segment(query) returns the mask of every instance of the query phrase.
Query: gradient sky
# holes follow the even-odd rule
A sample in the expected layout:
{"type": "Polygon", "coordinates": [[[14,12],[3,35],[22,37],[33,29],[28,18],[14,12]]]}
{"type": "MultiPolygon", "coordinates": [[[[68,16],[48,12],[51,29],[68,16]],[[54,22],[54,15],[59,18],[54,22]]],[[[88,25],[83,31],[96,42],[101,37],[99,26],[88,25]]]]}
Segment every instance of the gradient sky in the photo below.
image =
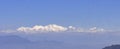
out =
{"type": "Polygon", "coordinates": [[[69,25],[82,27],[86,28],[90,27],[94,27],[94,26],[108,29],[119,30],[120,28],[120,22],[119,24],[120,18],[120,13],[119,15],[120,11],[120,0],[0,0],[0,29],[17,28],[15,27],[26,26],[42,25],[55,24],[56,24],[64,26],[69,26],[69,25]]]}

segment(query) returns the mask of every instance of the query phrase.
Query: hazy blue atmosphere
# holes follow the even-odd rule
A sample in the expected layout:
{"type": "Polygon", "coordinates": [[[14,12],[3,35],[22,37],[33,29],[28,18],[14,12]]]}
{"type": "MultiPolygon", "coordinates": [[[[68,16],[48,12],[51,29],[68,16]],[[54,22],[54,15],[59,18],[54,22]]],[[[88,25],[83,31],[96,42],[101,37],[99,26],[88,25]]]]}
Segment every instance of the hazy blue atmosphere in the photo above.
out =
{"type": "Polygon", "coordinates": [[[120,34],[120,22],[119,24],[120,18],[120,0],[0,0],[0,49],[9,49],[7,48],[14,49],[101,49],[106,46],[109,45],[116,44],[120,44],[120,38],[119,40],[120,34]]]}

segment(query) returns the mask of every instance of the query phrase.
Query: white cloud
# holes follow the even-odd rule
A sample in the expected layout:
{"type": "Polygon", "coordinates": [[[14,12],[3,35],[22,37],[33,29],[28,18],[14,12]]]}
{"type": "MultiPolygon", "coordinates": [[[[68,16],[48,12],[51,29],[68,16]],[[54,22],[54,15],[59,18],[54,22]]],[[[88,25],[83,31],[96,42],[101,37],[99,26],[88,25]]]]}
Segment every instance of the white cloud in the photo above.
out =
{"type": "Polygon", "coordinates": [[[5,33],[9,33],[18,32],[15,30],[0,30],[0,32],[5,33]]]}
{"type": "Polygon", "coordinates": [[[2,30],[0,30],[1,33],[25,33],[29,34],[34,33],[48,33],[52,32],[57,33],[57,32],[62,33],[68,32],[72,32],[75,33],[73,32],[84,33],[96,33],[107,32],[111,32],[102,28],[93,27],[88,29],[78,27],[70,26],[66,27],[54,24],[50,24],[45,26],[40,25],[36,25],[32,27],[23,27],[25,26],[21,27],[20,27],[16,29],[2,30]]]}
{"type": "Polygon", "coordinates": [[[16,30],[20,32],[31,33],[35,33],[48,32],[95,32],[93,33],[97,32],[101,32],[106,31],[104,29],[95,27],[89,29],[85,29],[77,27],[72,26],[64,27],[59,25],[53,24],[48,25],[44,26],[40,25],[36,25],[32,27],[21,27],[16,30]]]}
{"type": "Polygon", "coordinates": [[[106,31],[102,28],[92,27],[94,28],[90,28],[89,31],[90,32],[102,32],[106,31]]]}
{"type": "Polygon", "coordinates": [[[38,25],[31,27],[21,27],[17,29],[17,31],[24,32],[63,32],[67,30],[67,28],[65,27],[54,24],[51,24],[46,26],[38,25]]]}
{"type": "Polygon", "coordinates": [[[84,32],[84,29],[80,28],[72,27],[74,26],[69,26],[68,29],[70,32],[84,32]]]}

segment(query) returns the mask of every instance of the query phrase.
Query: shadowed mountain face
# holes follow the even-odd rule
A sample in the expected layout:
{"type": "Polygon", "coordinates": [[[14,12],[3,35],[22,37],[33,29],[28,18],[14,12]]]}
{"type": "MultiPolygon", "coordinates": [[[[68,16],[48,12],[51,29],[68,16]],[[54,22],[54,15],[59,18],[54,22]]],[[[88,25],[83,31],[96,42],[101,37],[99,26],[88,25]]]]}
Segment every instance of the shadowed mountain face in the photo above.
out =
{"type": "Polygon", "coordinates": [[[12,35],[9,36],[0,36],[0,49],[24,49],[26,47],[24,46],[28,44],[32,42],[28,40],[18,36],[12,35]]]}
{"type": "Polygon", "coordinates": [[[63,47],[60,47],[61,43],[56,41],[45,41],[33,42],[24,38],[17,36],[12,35],[10,36],[0,36],[0,49],[47,49],[51,48],[52,49],[60,49],[63,47]]]}
{"type": "Polygon", "coordinates": [[[102,49],[120,49],[120,45],[114,45],[110,46],[109,46],[102,49]]]}
{"type": "Polygon", "coordinates": [[[25,38],[24,38],[17,36],[12,35],[10,36],[0,36],[0,49],[81,49],[83,48],[80,48],[85,46],[80,45],[76,46],[71,44],[65,43],[61,41],[52,40],[48,40],[34,41],[28,40],[25,38]],[[82,46],[80,47],[77,46],[82,46]]]}
{"type": "Polygon", "coordinates": [[[26,39],[22,38],[18,36],[13,36],[15,35],[11,36],[13,35],[9,36],[0,36],[0,44],[18,44],[22,43],[20,44],[25,43],[30,43],[30,41],[26,39]]]}

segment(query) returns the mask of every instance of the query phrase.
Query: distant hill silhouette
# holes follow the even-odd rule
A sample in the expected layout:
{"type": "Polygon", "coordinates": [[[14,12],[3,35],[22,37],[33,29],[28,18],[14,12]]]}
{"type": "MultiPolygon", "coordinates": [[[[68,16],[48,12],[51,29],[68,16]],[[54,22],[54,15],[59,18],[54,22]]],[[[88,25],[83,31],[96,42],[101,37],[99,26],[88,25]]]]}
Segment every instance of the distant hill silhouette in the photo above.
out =
{"type": "Polygon", "coordinates": [[[111,45],[113,46],[108,46],[102,49],[120,49],[120,45],[111,45]]]}
{"type": "Polygon", "coordinates": [[[13,35],[9,35],[11,36],[0,36],[0,49],[49,49],[49,48],[53,49],[53,48],[57,49],[62,49],[62,47],[60,48],[59,47],[61,44],[61,42],[53,41],[46,40],[44,41],[45,40],[41,41],[35,42],[29,40],[25,38],[23,38],[19,36],[13,35]]]}
{"type": "Polygon", "coordinates": [[[13,44],[16,43],[14,44],[19,43],[30,43],[30,41],[21,37],[13,35],[9,36],[0,36],[0,44],[11,44],[11,43],[13,44]]]}

